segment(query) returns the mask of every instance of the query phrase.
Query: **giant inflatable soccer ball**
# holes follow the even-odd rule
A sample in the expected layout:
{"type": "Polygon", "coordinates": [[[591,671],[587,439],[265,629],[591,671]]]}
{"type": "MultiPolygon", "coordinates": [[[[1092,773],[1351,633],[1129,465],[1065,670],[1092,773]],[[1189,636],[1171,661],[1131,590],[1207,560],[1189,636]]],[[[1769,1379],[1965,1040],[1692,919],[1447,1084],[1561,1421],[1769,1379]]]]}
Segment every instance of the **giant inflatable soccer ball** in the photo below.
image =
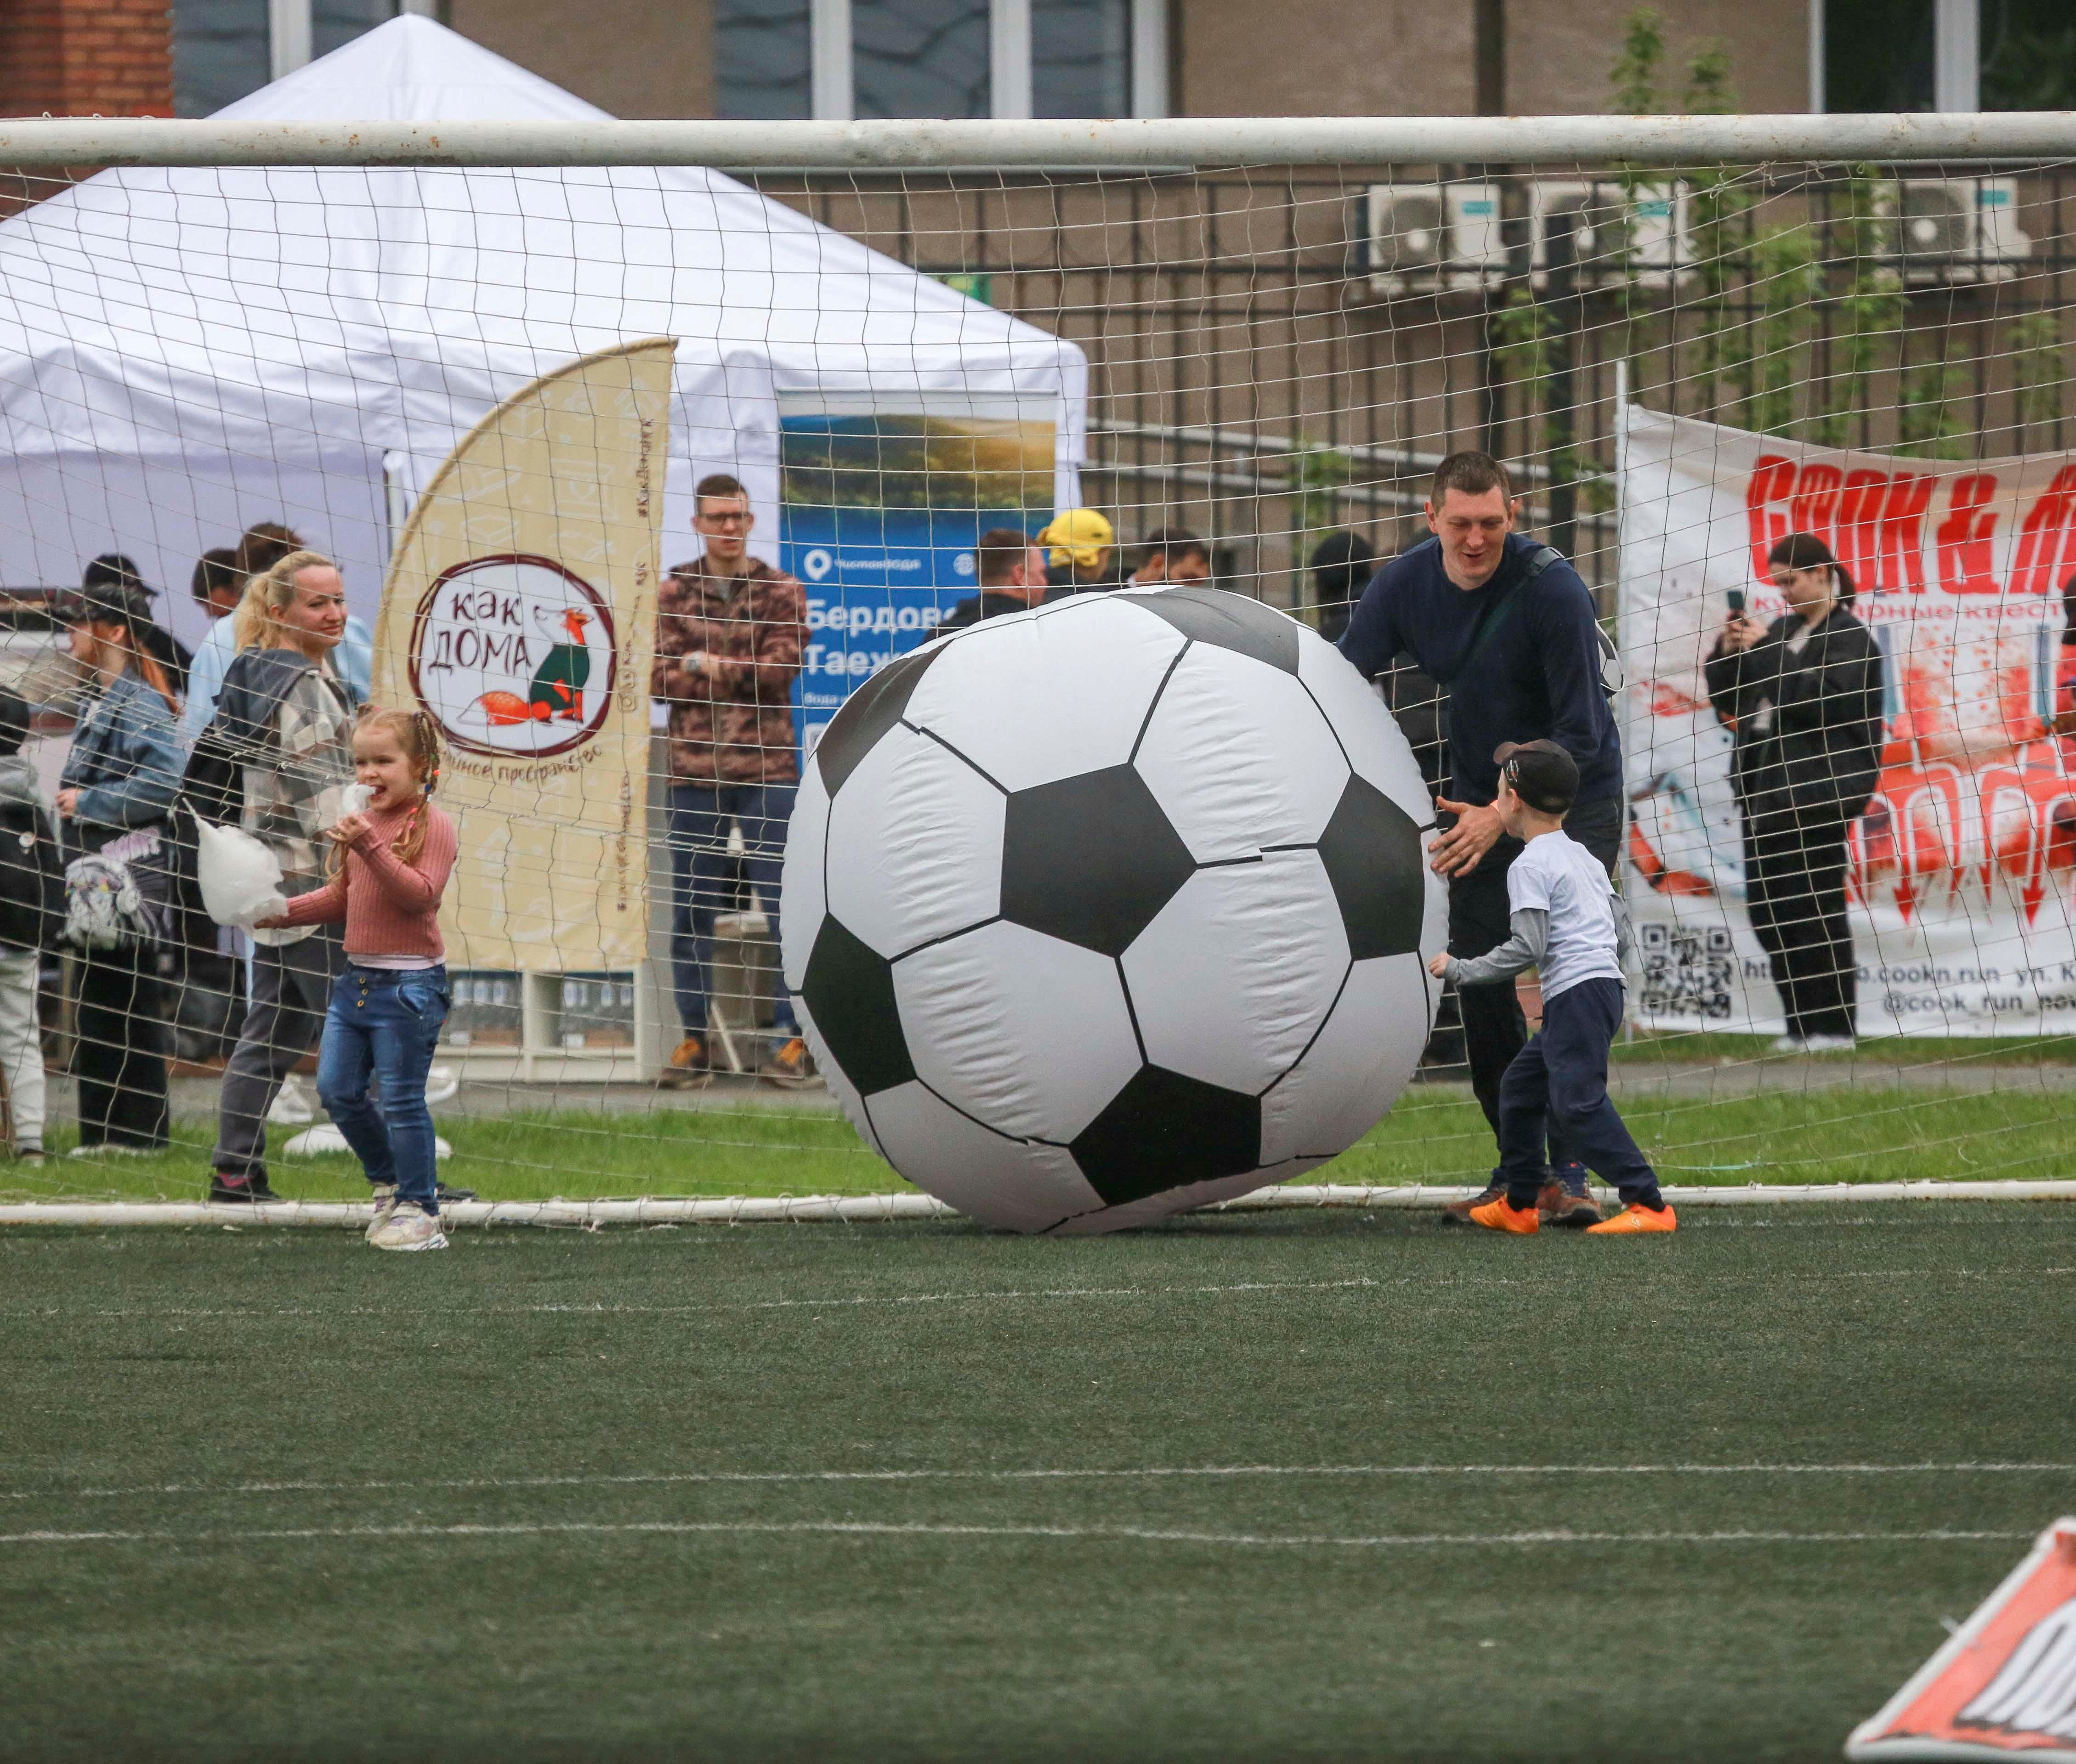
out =
{"type": "Polygon", "coordinates": [[[813,1055],[854,1126],[904,1177],[982,1222],[1022,1230],[1107,1231],[1230,1197],[1314,1166],[1350,1146],[1382,1116],[1412,1074],[1430,1028],[1439,987],[1424,968],[1446,936],[1446,890],[1425,865],[1432,811],[1410,749],[1378,698],[1335,650],[1303,625],[1255,601],[1207,588],[1088,595],[982,623],[894,662],[858,688],[829,724],[803,777],[783,869],[783,966],[813,1055]]]}

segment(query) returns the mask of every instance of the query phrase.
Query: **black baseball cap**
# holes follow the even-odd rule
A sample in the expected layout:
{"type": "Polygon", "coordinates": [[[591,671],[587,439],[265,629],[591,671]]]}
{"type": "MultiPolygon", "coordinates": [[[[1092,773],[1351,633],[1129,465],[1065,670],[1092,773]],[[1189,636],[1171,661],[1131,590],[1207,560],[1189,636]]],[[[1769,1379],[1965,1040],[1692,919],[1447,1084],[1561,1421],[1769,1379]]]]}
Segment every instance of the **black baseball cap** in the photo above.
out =
{"type": "Polygon", "coordinates": [[[1580,781],[1576,764],[1567,751],[1555,741],[1542,739],[1524,743],[1502,743],[1493,754],[1503,778],[1528,806],[1547,815],[1567,813],[1575,800],[1580,781]]]}

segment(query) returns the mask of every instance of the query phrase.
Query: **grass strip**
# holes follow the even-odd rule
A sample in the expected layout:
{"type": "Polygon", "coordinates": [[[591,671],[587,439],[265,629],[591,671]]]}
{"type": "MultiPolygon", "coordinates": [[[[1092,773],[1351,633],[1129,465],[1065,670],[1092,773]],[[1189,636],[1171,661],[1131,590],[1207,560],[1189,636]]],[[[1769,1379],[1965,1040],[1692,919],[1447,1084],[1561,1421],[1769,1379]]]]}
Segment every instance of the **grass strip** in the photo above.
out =
{"type": "MultiPolygon", "coordinates": [[[[2065,1178],[2076,1173],[2076,1138],[2066,1094],[2020,1086],[1983,1093],[1840,1087],[1722,1098],[1684,1095],[1630,1102],[1624,1113],[1639,1143],[1667,1180],[1684,1184],[1823,1183],[1938,1180],[2065,1178]]],[[[790,1111],[660,1109],[650,1112],[542,1111],[439,1123],[456,1153],[441,1165],[443,1179],[495,1200],[900,1192],[907,1187],[837,1115],[790,1111]]],[[[1421,1086],[1356,1147],[1305,1180],[1314,1182],[1370,1185],[1480,1181],[1495,1159],[1492,1135],[1474,1102],[1458,1086],[1421,1086]]],[[[0,1165],[0,1194],[14,1200],[198,1198],[205,1185],[213,1122],[186,1122],[177,1129],[175,1148],[157,1156],[73,1160],[58,1154],[39,1168],[0,1165]]],[[[309,1200],[357,1200],[367,1192],[356,1161],[347,1156],[289,1159],[275,1156],[272,1179],[284,1195],[309,1200]]]]}

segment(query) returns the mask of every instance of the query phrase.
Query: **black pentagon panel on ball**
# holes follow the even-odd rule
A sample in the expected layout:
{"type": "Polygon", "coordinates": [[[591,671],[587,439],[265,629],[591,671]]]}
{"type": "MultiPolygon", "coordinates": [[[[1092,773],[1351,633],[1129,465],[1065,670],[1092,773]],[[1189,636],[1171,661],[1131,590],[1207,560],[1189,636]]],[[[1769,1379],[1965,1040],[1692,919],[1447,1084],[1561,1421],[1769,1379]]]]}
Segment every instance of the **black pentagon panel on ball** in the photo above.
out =
{"type": "Polygon", "coordinates": [[[815,752],[826,789],[832,799],[880,739],[899,722],[918,682],[942,650],[934,649],[902,657],[867,678],[848,698],[826,727],[815,752]]]}
{"type": "Polygon", "coordinates": [[[837,1065],[862,1095],[867,1096],[912,1080],[916,1074],[901,1023],[891,963],[859,940],[832,916],[824,919],[812,949],[801,990],[811,1014],[837,1065]]]}
{"type": "Polygon", "coordinates": [[[1129,765],[1111,767],[1011,793],[1007,801],[1001,888],[1001,915],[1008,921],[1111,957],[1120,956],[1193,874],[1194,859],[1144,780],[1129,765]]]}
{"type": "Polygon", "coordinates": [[[1241,653],[1293,674],[1298,671],[1300,633],[1294,621],[1252,598],[1217,589],[1192,587],[1142,593],[1123,592],[1116,597],[1144,607],[1194,641],[1241,653]]]}
{"type": "Polygon", "coordinates": [[[1260,1163],[1260,1110],[1258,1099],[1153,1065],[1144,1066],[1069,1147],[1086,1180],[1108,1206],[1119,1206],[1189,1185],[1247,1173],[1260,1163]]]}
{"type": "Polygon", "coordinates": [[[1385,794],[1360,776],[1351,776],[1317,848],[1340,908],[1352,959],[1358,961],[1417,951],[1422,925],[1426,884],[1418,825],[1385,794]]]}

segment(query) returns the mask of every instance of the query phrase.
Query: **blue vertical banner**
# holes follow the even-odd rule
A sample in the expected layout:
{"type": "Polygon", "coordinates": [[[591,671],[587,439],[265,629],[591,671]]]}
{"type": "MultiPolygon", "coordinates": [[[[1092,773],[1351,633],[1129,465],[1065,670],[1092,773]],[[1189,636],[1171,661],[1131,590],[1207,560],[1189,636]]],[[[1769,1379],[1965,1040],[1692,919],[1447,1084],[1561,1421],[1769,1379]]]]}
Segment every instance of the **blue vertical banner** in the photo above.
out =
{"type": "Polygon", "coordinates": [[[978,590],[974,549],[979,533],[996,526],[1036,532],[1052,515],[1055,424],[1050,403],[1032,409],[1011,400],[870,401],[817,396],[781,399],[781,565],[804,585],[809,637],[795,691],[795,715],[805,753],[811,753],[834,712],[863,679],[924,641],[942,616],[978,590]]]}

